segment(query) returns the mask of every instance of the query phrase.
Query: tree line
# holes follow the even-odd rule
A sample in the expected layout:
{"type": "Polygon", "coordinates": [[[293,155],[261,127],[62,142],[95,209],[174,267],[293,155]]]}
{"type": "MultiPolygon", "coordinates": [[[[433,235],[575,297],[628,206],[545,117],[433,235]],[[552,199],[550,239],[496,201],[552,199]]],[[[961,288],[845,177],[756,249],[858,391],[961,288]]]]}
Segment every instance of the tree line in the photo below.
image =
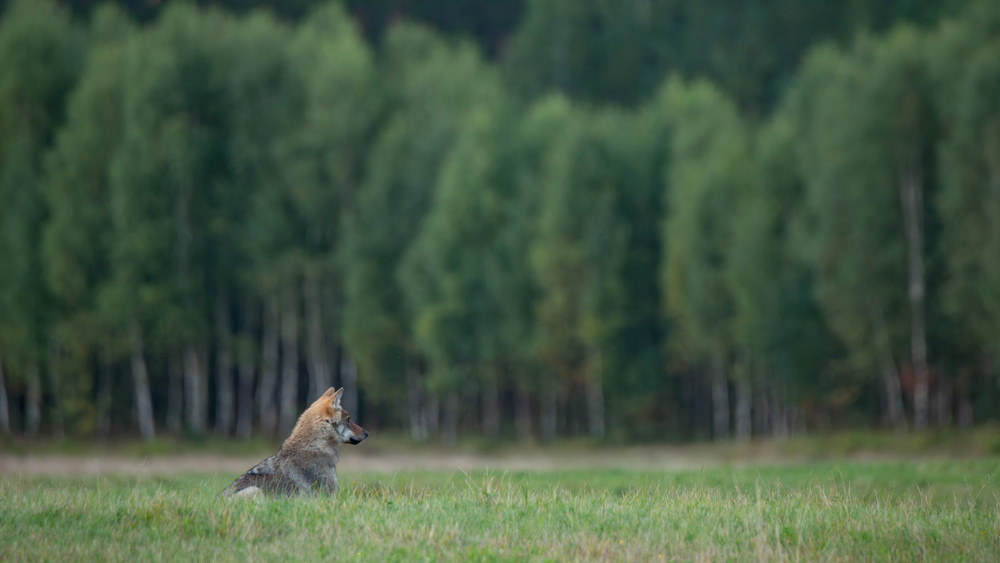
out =
{"type": "Polygon", "coordinates": [[[969,2],[949,15],[861,32],[851,39],[801,47],[801,59],[782,61],[781,73],[730,66],[739,60],[696,61],[695,47],[664,47],[650,30],[663,21],[701,21],[669,2],[531,2],[499,58],[485,58],[479,45],[417,23],[394,22],[374,40],[363,33],[358,15],[337,2],[316,7],[292,22],[259,10],[238,13],[172,2],[141,26],[112,4],[75,16],[55,2],[22,0],[7,5],[0,23],[0,426],[6,434],[67,436],[156,435],[283,436],[304,405],[332,385],[345,386],[345,407],[370,427],[403,429],[415,438],[454,441],[462,434],[547,441],[566,436],[719,440],[858,426],[918,429],[985,422],[998,415],[1000,330],[1000,13],[994,2],[969,2]]]}

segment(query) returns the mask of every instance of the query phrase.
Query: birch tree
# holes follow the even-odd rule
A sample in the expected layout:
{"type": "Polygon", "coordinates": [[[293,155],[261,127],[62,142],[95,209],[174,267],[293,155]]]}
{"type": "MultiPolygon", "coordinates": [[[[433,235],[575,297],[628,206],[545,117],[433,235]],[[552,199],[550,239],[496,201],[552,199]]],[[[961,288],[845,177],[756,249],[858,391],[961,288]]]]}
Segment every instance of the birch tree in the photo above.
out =
{"type": "MultiPolygon", "coordinates": [[[[0,138],[0,255],[4,256],[4,267],[0,269],[0,306],[4,312],[0,321],[0,350],[6,363],[8,380],[23,389],[26,397],[24,427],[27,434],[35,436],[41,423],[43,390],[41,380],[43,369],[54,370],[56,365],[45,365],[48,350],[52,346],[50,331],[53,316],[41,245],[43,220],[47,212],[42,188],[42,155],[63,119],[65,100],[78,75],[83,43],[80,30],[73,25],[67,13],[51,2],[15,1],[7,8],[0,23],[0,138]]],[[[55,394],[51,402],[57,409],[64,397],[55,394]]],[[[50,373],[50,383],[58,383],[62,374],[50,373]]]]}
{"type": "Polygon", "coordinates": [[[673,130],[670,142],[670,163],[666,176],[668,209],[664,225],[664,242],[663,281],[667,307],[677,327],[680,349],[689,361],[706,370],[711,388],[713,418],[713,439],[720,440],[728,439],[731,425],[729,387],[733,348],[733,296],[726,281],[726,269],[733,222],[728,206],[748,184],[749,158],[746,130],[732,104],[708,83],[698,82],[688,85],[676,79],[668,83],[659,101],[669,114],[673,130]]]}
{"type": "MultiPolygon", "coordinates": [[[[431,196],[442,163],[457,134],[458,125],[467,108],[477,99],[484,83],[482,61],[474,49],[466,44],[450,45],[426,30],[409,24],[395,27],[386,38],[381,75],[387,113],[366,161],[367,173],[347,220],[341,257],[345,280],[344,336],[348,352],[358,359],[359,383],[374,391],[373,402],[407,404],[405,423],[414,438],[425,439],[437,424],[442,398],[427,389],[424,370],[425,359],[413,339],[413,315],[398,277],[402,258],[418,233],[430,205],[431,196]]],[[[457,408],[457,398],[448,403],[457,408]]]]}

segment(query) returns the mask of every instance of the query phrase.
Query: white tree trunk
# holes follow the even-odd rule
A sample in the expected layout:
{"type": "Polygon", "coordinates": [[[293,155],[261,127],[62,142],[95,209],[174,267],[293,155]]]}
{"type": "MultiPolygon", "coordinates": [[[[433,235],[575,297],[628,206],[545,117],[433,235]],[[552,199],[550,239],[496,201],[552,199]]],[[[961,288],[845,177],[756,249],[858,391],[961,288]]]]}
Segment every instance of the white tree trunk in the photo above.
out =
{"type": "Polygon", "coordinates": [[[751,407],[752,403],[751,387],[749,381],[743,379],[736,383],[736,402],[734,407],[735,425],[735,438],[740,441],[746,441],[751,437],[752,429],[751,407]]]}
{"type": "Polygon", "coordinates": [[[771,430],[771,436],[777,438],[786,438],[788,435],[787,418],[785,415],[785,408],[779,399],[776,392],[772,397],[770,403],[771,420],[770,424],[771,430]]]}
{"type": "Polygon", "coordinates": [[[353,415],[358,413],[359,403],[359,395],[357,383],[357,366],[353,359],[344,350],[340,357],[340,373],[341,385],[344,390],[342,402],[343,408],[353,415]]]}
{"type": "Polygon", "coordinates": [[[273,437],[277,432],[277,389],[279,362],[280,322],[280,308],[276,300],[272,300],[265,308],[263,322],[261,350],[261,368],[260,379],[257,392],[257,409],[261,427],[265,435],[273,437]]]}
{"type": "Polygon", "coordinates": [[[759,437],[771,435],[770,420],[770,406],[768,392],[770,385],[768,374],[768,370],[763,366],[763,362],[757,362],[755,365],[755,377],[757,384],[757,391],[753,397],[753,426],[759,437]]]}
{"type": "Polygon", "coordinates": [[[298,320],[299,301],[292,283],[288,283],[284,289],[281,316],[281,355],[282,359],[281,378],[281,388],[279,408],[279,434],[286,437],[291,431],[296,421],[297,415],[298,370],[299,362],[299,354],[298,345],[299,333],[298,320]]]}
{"type": "Polygon", "coordinates": [[[453,447],[457,443],[459,406],[459,396],[457,392],[449,392],[445,400],[444,412],[443,416],[441,432],[442,442],[453,447]]]}
{"type": "Polygon", "coordinates": [[[254,410],[253,388],[255,373],[254,355],[251,343],[253,339],[253,332],[257,322],[259,308],[255,304],[253,299],[248,292],[244,302],[240,344],[238,351],[238,377],[236,397],[236,425],[235,432],[237,437],[244,440],[249,439],[252,433],[254,410]]]}
{"type": "Polygon", "coordinates": [[[247,353],[240,359],[238,371],[236,421],[235,426],[235,433],[238,438],[245,440],[251,437],[253,424],[254,408],[253,386],[255,374],[255,366],[252,355],[247,353]]]}
{"type": "Polygon", "coordinates": [[[522,386],[518,386],[516,393],[515,414],[516,430],[519,442],[525,445],[533,441],[533,426],[530,395],[522,386]]]}
{"type": "Polygon", "coordinates": [[[168,430],[176,435],[180,433],[183,427],[184,397],[183,360],[182,354],[177,352],[172,352],[168,364],[168,399],[166,417],[165,423],[168,430]]]}
{"type": "Polygon", "coordinates": [[[105,439],[110,436],[111,428],[111,420],[110,411],[113,403],[112,388],[112,369],[103,351],[98,354],[98,374],[96,408],[96,431],[98,437],[105,439]]]}
{"type": "Polygon", "coordinates": [[[886,397],[886,425],[898,432],[905,432],[907,428],[902,399],[902,393],[898,371],[893,357],[890,343],[882,312],[881,305],[876,305],[873,309],[873,324],[879,349],[880,375],[886,397]]]}
{"type": "MultiPolygon", "coordinates": [[[[189,431],[200,434],[205,432],[207,414],[207,383],[194,343],[187,343],[182,350],[182,368],[185,398],[185,422],[189,431]]],[[[175,202],[176,226],[177,280],[182,288],[191,287],[192,283],[190,272],[190,248],[193,238],[193,232],[189,202],[192,190],[190,178],[186,167],[177,170],[177,193],[175,202]]],[[[183,289],[181,297],[181,305],[187,309],[193,309],[190,289],[183,289]]]]}
{"type": "Polygon", "coordinates": [[[207,384],[200,355],[195,345],[188,344],[183,348],[183,368],[186,410],[186,423],[189,430],[197,434],[205,433],[207,413],[207,384]]]}
{"type": "Polygon", "coordinates": [[[425,394],[425,401],[423,407],[423,414],[428,436],[440,435],[441,421],[441,408],[439,399],[434,395],[429,395],[425,394]]]}
{"type": "Polygon", "coordinates": [[[914,155],[903,171],[900,188],[907,245],[908,283],[908,294],[910,307],[911,349],[911,359],[914,375],[914,427],[918,430],[926,428],[929,418],[929,371],[925,324],[925,293],[923,243],[924,239],[923,202],[923,188],[918,155],[914,155]]]}
{"type": "Polygon", "coordinates": [[[309,378],[309,401],[314,400],[323,394],[332,384],[330,364],[327,357],[324,339],[322,316],[323,306],[320,289],[320,277],[318,272],[310,271],[304,277],[303,292],[305,303],[305,313],[307,336],[306,340],[307,346],[309,378]]]}
{"type": "Polygon", "coordinates": [[[11,434],[9,407],[8,399],[4,376],[2,358],[0,358],[0,431],[7,435],[11,434]]]}
{"type": "Polygon", "coordinates": [[[758,393],[754,397],[753,423],[758,436],[765,436],[772,435],[772,430],[770,427],[770,406],[767,394],[758,389],[758,393]]]}
{"type": "Polygon", "coordinates": [[[605,433],[603,382],[603,360],[601,351],[594,349],[589,355],[587,363],[587,374],[585,388],[587,402],[588,424],[589,434],[593,437],[603,437],[605,433]]]}
{"type": "Polygon", "coordinates": [[[52,424],[52,435],[55,440],[62,440],[65,436],[62,399],[63,395],[60,383],[61,377],[60,373],[61,359],[61,351],[58,343],[53,340],[49,342],[48,351],[48,355],[47,370],[51,400],[50,417],[52,424]]]}
{"type": "Polygon", "coordinates": [[[497,370],[491,367],[486,368],[487,373],[482,388],[482,407],[481,411],[483,432],[488,438],[495,439],[499,437],[500,423],[499,386],[497,380],[497,370]]]}
{"type": "Polygon", "coordinates": [[[960,428],[965,429],[971,428],[974,423],[974,415],[972,402],[968,395],[964,394],[959,398],[958,416],[958,420],[960,428]]]}
{"type": "Polygon", "coordinates": [[[711,372],[711,383],[713,410],[713,438],[718,441],[729,440],[729,404],[728,385],[725,370],[724,359],[721,352],[716,352],[713,356],[711,372]]]}
{"type": "Polygon", "coordinates": [[[424,411],[424,401],[420,371],[414,360],[408,356],[405,368],[406,373],[407,395],[407,415],[410,434],[412,439],[416,441],[425,441],[428,437],[427,421],[424,411]]]}
{"type": "Polygon", "coordinates": [[[25,428],[26,434],[33,439],[37,434],[39,429],[41,418],[41,382],[39,372],[38,362],[32,361],[28,367],[26,375],[26,388],[25,423],[25,428]]]}
{"type": "Polygon", "coordinates": [[[952,407],[953,389],[951,384],[951,380],[942,378],[937,389],[936,400],[936,421],[938,426],[943,428],[951,425],[953,416],[952,407]]]}
{"type": "Polygon", "coordinates": [[[539,423],[540,438],[542,442],[547,443],[554,441],[557,435],[558,405],[558,394],[556,386],[553,382],[544,382],[540,403],[540,419],[539,423]]]}
{"type": "Polygon", "coordinates": [[[141,437],[148,442],[155,438],[155,431],[149,379],[144,354],[144,347],[141,329],[136,321],[130,324],[130,355],[137,421],[141,437]]]}
{"type": "Polygon", "coordinates": [[[229,437],[233,429],[234,417],[234,392],[231,325],[228,297],[223,291],[217,298],[215,315],[217,352],[216,357],[216,415],[215,434],[220,437],[229,437]]]}
{"type": "Polygon", "coordinates": [[[792,416],[791,425],[793,433],[799,435],[804,435],[807,430],[806,420],[804,412],[799,406],[795,408],[791,409],[792,416]]]}

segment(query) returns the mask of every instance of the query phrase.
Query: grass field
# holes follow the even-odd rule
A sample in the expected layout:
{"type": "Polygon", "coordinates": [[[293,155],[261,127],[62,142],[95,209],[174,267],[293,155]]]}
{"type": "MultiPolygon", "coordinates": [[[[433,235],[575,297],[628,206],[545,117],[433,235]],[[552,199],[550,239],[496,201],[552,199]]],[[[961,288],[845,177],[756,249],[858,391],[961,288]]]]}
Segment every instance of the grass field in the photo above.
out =
{"type": "Polygon", "coordinates": [[[341,489],[334,499],[306,498],[265,501],[230,501],[214,495],[234,477],[190,474],[168,477],[0,477],[0,560],[315,560],[322,559],[397,560],[787,560],[1000,560],[1000,458],[959,461],[872,463],[844,462],[782,467],[718,468],[690,471],[583,470],[509,473],[495,472],[410,471],[391,474],[341,472],[341,489]]]}

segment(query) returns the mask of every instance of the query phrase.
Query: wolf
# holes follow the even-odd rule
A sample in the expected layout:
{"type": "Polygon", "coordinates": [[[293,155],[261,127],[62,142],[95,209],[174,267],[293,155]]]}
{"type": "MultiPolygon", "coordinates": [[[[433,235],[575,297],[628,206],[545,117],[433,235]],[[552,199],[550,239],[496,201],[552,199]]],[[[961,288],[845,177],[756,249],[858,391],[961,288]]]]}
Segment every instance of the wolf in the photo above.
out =
{"type": "Polygon", "coordinates": [[[220,492],[221,497],[255,497],[259,495],[290,496],[304,494],[333,494],[337,489],[336,465],[339,455],[339,448],[342,443],[359,444],[368,436],[368,432],[351,421],[350,414],[341,407],[343,388],[336,391],[331,387],[300,416],[294,428],[277,453],[256,465],[220,492]]]}

